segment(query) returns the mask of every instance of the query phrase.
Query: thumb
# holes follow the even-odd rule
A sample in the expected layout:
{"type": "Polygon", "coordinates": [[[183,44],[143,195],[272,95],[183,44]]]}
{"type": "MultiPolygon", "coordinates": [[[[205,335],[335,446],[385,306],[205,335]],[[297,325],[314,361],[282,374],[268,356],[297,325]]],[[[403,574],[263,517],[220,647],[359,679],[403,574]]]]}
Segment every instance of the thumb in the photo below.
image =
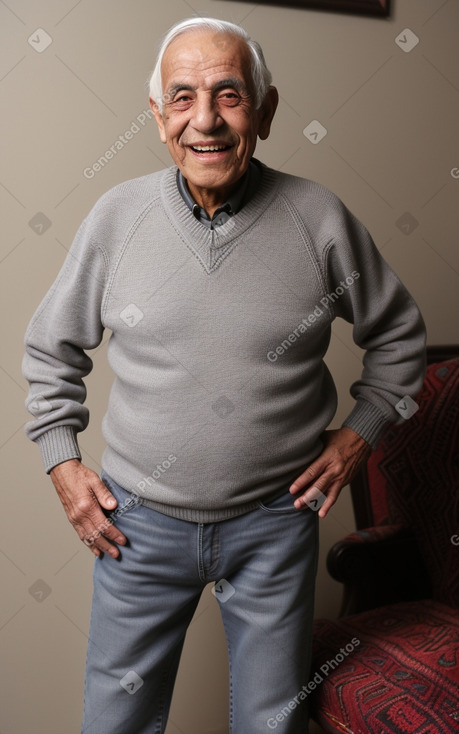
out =
{"type": "Polygon", "coordinates": [[[96,482],[95,480],[92,488],[101,506],[109,510],[114,508],[118,504],[116,499],[112,493],[108,489],[104,482],[98,478],[96,482]]]}

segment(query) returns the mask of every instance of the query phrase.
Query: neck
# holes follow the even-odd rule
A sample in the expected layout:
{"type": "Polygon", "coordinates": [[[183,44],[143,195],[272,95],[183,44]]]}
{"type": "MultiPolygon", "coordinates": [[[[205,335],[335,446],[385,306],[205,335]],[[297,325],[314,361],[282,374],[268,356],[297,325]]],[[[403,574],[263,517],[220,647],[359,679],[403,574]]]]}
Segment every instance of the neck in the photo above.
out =
{"type": "Polygon", "coordinates": [[[239,186],[239,180],[230,186],[217,189],[209,189],[196,186],[188,180],[186,180],[189,191],[197,204],[205,210],[211,219],[216,210],[226,202],[231,194],[239,186]]]}

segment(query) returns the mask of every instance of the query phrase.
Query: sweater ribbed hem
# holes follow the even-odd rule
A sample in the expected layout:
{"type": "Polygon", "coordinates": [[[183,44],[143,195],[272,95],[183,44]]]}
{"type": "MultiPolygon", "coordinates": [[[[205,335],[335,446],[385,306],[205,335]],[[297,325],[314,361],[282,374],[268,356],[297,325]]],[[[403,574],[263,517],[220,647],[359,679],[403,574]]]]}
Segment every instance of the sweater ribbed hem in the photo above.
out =
{"type": "Polygon", "coordinates": [[[353,409],[342,425],[352,429],[358,434],[375,450],[385,430],[394,421],[379,409],[379,408],[365,400],[358,400],[353,409]]]}
{"type": "Polygon", "coordinates": [[[75,429],[72,426],[64,425],[49,430],[35,440],[40,450],[45,470],[47,474],[57,465],[65,461],[75,458],[81,460],[81,454],[79,450],[75,429]]]}

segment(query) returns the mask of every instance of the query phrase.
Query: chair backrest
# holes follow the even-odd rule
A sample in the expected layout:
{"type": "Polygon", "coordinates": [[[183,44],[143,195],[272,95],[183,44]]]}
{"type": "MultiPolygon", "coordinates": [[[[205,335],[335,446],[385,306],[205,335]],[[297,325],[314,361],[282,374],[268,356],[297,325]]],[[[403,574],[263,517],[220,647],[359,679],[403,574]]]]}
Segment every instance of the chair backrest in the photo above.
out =
{"type": "Polygon", "coordinates": [[[432,584],[433,598],[455,607],[459,607],[459,358],[429,365],[423,387],[416,400],[419,406],[417,413],[408,420],[390,427],[384,435],[377,449],[370,457],[357,485],[352,487],[357,524],[360,529],[364,518],[369,525],[400,523],[413,529],[432,584]]]}

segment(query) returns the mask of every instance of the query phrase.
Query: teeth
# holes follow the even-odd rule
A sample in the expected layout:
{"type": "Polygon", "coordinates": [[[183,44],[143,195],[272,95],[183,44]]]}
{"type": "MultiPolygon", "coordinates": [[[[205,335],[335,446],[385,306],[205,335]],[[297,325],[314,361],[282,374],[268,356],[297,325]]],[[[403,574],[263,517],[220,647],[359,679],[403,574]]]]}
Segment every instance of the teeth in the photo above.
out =
{"type": "Polygon", "coordinates": [[[228,146],[215,146],[212,145],[208,146],[192,146],[194,150],[201,152],[213,152],[225,149],[228,146]]]}

